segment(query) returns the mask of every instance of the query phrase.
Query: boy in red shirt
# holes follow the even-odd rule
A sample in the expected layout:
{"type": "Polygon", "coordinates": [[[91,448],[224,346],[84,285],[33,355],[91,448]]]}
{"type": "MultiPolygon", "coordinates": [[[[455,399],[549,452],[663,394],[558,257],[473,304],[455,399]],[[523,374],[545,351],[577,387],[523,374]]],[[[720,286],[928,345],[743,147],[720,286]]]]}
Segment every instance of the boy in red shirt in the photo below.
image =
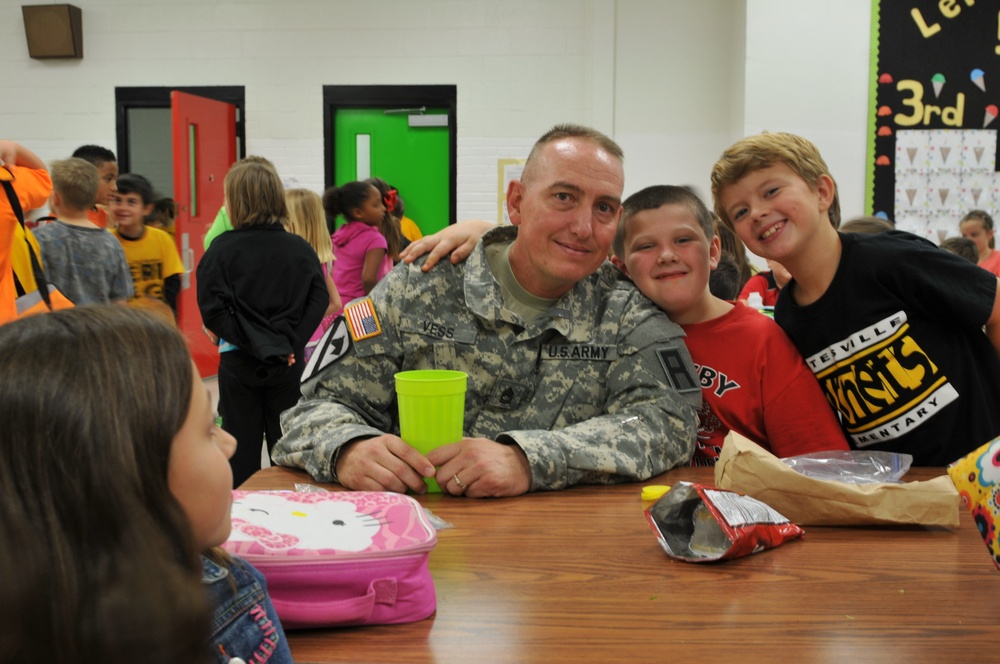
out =
{"type": "Polygon", "coordinates": [[[732,429],[781,457],[833,449],[848,450],[848,443],[817,382],[792,344],[772,319],[739,302],[731,303],[710,294],[709,277],[721,257],[721,242],[714,232],[713,218],[701,200],[687,188],[662,185],[643,189],[623,201],[624,212],[613,244],[613,262],[632,278],[641,291],[669,315],[687,334],[685,341],[693,359],[702,390],[703,399],[693,465],[715,465],[726,435],[732,429]]]}

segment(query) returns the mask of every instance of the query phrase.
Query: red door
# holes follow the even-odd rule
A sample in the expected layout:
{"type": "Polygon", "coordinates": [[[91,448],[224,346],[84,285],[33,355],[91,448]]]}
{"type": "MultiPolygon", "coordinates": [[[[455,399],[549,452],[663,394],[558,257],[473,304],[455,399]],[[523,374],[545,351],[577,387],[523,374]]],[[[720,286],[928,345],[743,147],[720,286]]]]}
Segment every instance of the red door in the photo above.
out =
{"type": "Polygon", "coordinates": [[[171,91],[174,184],[174,194],[178,209],[175,222],[177,243],[185,268],[178,303],[179,324],[202,377],[217,375],[219,361],[217,349],[202,331],[202,322],[197,304],[195,268],[204,252],[203,240],[224,201],[223,180],[230,167],[236,160],[236,106],[176,91],[171,91]]]}

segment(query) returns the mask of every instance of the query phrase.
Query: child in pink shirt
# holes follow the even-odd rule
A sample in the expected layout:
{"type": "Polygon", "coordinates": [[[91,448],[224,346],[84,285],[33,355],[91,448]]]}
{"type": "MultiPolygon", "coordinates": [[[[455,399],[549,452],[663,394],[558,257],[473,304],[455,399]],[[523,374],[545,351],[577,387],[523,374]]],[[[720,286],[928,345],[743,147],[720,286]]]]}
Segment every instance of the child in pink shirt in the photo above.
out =
{"type": "Polygon", "coordinates": [[[334,232],[332,239],[336,260],[333,265],[333,279],[343,304],[367,294],[383,276],[392,269],[392,260],[389,256],[387,241],[379,229],[385,214],[385,207],[379,190],[371,184],[356,181],[328,189],[323,195],[323,204],[327,214],[331,219],[341,214],[347,222],[334,232]]]}

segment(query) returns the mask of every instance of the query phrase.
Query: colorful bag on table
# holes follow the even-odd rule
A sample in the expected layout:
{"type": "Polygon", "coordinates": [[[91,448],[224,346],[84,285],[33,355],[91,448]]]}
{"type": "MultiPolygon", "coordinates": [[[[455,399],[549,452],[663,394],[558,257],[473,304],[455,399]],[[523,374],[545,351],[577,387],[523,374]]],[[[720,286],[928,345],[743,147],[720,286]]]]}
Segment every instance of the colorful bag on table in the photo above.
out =
{"type": "Polygon", "coordinates": [[[414,622],[430,616],[436,609],[435,587],[428,568],[429,553],[436,544],[436,533],[421,506],[407,495],[385,492],[332,492],[244,491],[233,491],[232,533],[223,548],[249,561],[263,573],[275,608],[285,629],[414,622]]]}
{"type": "Polygon", "coordinates": [[[997,526],[1000,522],[1000,438],[996,438],[950,465],[947,471],[959,492],[961,501],[971,512],[995,565],[1000,569],[1000,545],[997,534],[997,526]]]}

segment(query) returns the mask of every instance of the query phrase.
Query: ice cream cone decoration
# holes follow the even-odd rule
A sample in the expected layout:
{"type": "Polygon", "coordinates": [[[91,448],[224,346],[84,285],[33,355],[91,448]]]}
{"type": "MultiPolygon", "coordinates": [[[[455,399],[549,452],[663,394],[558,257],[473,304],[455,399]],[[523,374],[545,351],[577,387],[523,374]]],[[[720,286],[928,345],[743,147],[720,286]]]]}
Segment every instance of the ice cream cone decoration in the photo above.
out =
{"type": "Polygon", "coordinates": [[[984,92],[986,91],[985,80],[985,76],[984,71],[978,68],[974,68],[970,73],[970,78],[972,82],[984,92]]]}
{"type": "Polygon", "coordinates": [[[936,99],[940,94],[946,81],[946,79],[944,75],[940,73],[937,73],[932,76],[931,80],[935,95],[936,99]]]}
{"type": "Polygon", "coordinates": [[[983,126],[984,128],[996,119],[1000,111],[997,106],[991,104],[986,107],[985,110],[983,126]]]}

